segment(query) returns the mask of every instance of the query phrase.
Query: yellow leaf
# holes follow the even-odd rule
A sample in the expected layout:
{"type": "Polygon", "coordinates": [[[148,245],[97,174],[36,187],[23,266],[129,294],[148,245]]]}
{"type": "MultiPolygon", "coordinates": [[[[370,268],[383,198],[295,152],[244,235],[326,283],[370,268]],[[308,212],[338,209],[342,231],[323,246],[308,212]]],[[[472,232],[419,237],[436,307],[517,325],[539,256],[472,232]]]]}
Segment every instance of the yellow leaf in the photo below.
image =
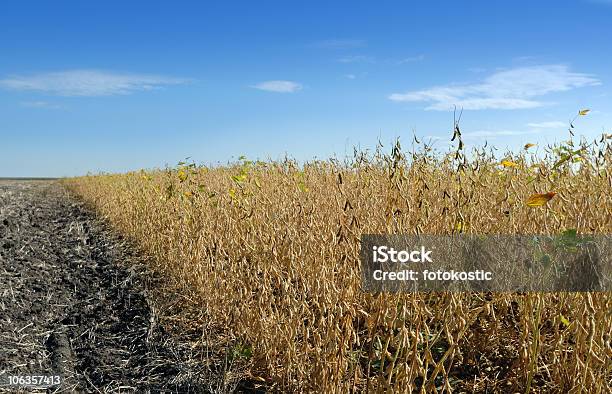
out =
{"type": "Polygon", "coordinates": [[[526,150],[537,145],[538,144],[531,143],[527,143],[526,145],[525,143],[524,149],[526,150]]]}
{"type": "Polygon", "coordinates": [[[462,233],[465,227],[466,227],[464,223],[460,221],[459,221],[455,223],[454,230],[457,232],[462,233]]]}
{"type": "Polygon", "coordinates": [[[560,320],[566,327],[570,325],[570,323],[568,319],[562,315],[559,315],[560,320]]]}
{"type": "Polygon", "coordinates": [[[184,196],[188,198],[192,198],[193,197],[193,193],[189,191],[187,191],[183,193],[184,196]]]}
{"type": "Polygon", "coordinates": [[[579,113],[580,116],[584,116],[588,114],[590,111],[590,109],[582,109],[584,110],[580,110],[579,113]]]}
{"type": "Polygon", "coordinates": [[[502,160],[500,164],[507,168],[510,167],[516,167],[520,166],[516,163],[509,160],[502,160]]]}
{"type": "Polygon", "coordinates": [[[539,194],[534,194],[529,197],[526,203],[528,206],[533,207],[539,207],[543,206],[555,196],[557,194],[554,192],[547,192],[549,193],[539,194]]]}
{"type": "Polygon", "coordinates": [[[187,175],[185,171],[183,170],[179,170],[178,173],[178,177],[182,183],[184,181],[187,179],[187,175]]]}

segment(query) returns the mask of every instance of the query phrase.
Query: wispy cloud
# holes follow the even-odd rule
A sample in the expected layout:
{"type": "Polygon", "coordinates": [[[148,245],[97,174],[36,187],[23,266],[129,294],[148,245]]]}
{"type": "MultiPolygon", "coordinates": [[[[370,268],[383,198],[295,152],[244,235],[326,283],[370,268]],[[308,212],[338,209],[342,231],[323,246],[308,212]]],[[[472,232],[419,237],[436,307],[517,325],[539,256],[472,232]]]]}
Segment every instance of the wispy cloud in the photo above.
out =
{"type": "Polygon", "coordinates": [[[525,130],[481,130],[462,133],[462,136],[466,138],[488,138],[505,137],[540,134],[546,132],[555,131],[552,129],[567,128],[567,124],[559,121],[544,121],[546,122],[532,123],[526,123],[527,129],[525,130]]]}
{"type": "Polygon", "coordinates": [[[352,55],[348,56],[345,56],[338,59],[337,60],[338,62],[343,63],[373,63],[374,61],[373,57],[362,55],[352,55]]]}
{"type": "Polygon", "coordinates": [[[432,103],[425,109],[436,110],[451,110],[455,106],[468,110],[495,109],[520,109],[540,107],[547,103],[535,98],[556,92],[562,92],[581,87],[600,85],[600,81],[592,75],[588,74],[572,72],[564,65],[540,65],[542,66],[521,67],[498,71],[478,83],[435,86],[427,89],[411,91],[404,93],[394,93],[389,96],[390,100],[402,102],[427,102],[432,103]]]}
{"type": "MultiPolygon", "coordinates": [[[[543,130],[476,130],[478,131],[467,132],[463,132],[462,137],[466,139],[494,139],[500,137],[513,137],[527,135],[533,135],[542,133],[543,130]]],[[[428,135],[424,137],[425,140],[436,141],[441,141],[445,143],[451,144],[450,135],[444,137],[433,135],[428,135]]]]}
{"type": "Polygon", "coordinates": [[[413,56],[404,58],[397,61],[396,64],[399,65],[417,62],[423,61],[425,59],[425,55],[421,54],[419,55],[413,56]]]}
{"type": "Polygon", "coordinates": [[[20,103],[21,107],[31,108],[52,109],[60,109],[64,108],[63,106],[58,104],[45,101],[25,101],[20,103]]]}
{"type": "Polygon", "coordinates": [[[296,82],[283,80],[273,80],[269,81],[265,81],[251,86],[253,88],[257,89],[271,92],[286,93],[291,93],[296,92],[302,89],[303,87],[301,84],[296,82]]]}
{"type": "Polygon", "coordinates": [[[528,123],[527,126],[533,128],[541,129],[552,128],[567,128],[569,124],[559,121],[547,121],[543,122],[533,123],[528,123]]]}
{"type": "Polygon", "coordinates": [[[532,134],[537,134],[539,131],[526,131],[504,130],[481,130],[477,131],[471,132],[466,132],[462,134],[463,137],[468,138],[482,138],[487,137],[491,138],[509,136],[527,135],[532,134]]]}
{"type": "Polygon", "coordinates": [[[144,91],[158,89],[165,85],[181,84],[188,81],[184,79],[155,75],[122,73],[94,70],[71,70],[67,71],[55,72],[27,75],[13,76],[0,80],[0,88],[25,91],[36,91],[49,94],[63,96],[100,96],[123,95],[139,91],[144,91]]]}
{"type": "Polygon", "coordinates": [[[339,49],[358,48],[366,46],[366,41],[358,39],[328,39],[330,40],[325,40],[314,42],[311,46],[322,48],[339,49]]]}
{"type": "Polygon", "coordinates": [[[368,72],[360,72],[358,73],[354,73],[344,74],[343,77],[350,80],[362,79],[367,77],[368,76],[368,72]]]}
{"type": "Polygon", "coordinates": [[[372,56],[366,55],[349,55],[341,57],[336,59],[337,62],[342,63],[376,63],[386,65],[397,66],[412,63],[420,62],[425,59],[425,55],[421,54],[414,56],[406,57],[401,59],[385,58],[376,58],[372,56]]]}

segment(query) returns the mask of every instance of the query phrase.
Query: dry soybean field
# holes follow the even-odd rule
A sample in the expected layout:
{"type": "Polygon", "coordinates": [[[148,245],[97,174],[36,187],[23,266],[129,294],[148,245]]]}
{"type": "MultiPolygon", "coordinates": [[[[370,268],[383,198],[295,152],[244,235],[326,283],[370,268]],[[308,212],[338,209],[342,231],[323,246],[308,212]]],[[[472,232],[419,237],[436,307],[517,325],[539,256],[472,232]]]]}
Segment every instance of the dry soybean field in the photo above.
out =
{"type": "Polygon", "coordinates": [[[184,310],[165,322],[176,330],[204,330],[199,345],[219,350],[225,378],[249,381],[249,389],[289,392],[578,392],[606,393],[612,382],[612,299],[609,292],[573,293],[367,293],[361,289],[359,251],[361,234],[556,234],[572,230],[579,234],[609,234],[612,228],[611,141],[609,135],[592,142],[568,142],[548,147],[526,144],[523,151],[499,153],[487,148],[465,151],[458,128],[454,140],[457,149],[443,154],[416,140],[408,150],[397,144],[371,152],[355,152],[353,159],[299,163],[292,160],[260,162],[242,157],[231,165],[212,167],[186,162],[165,169],[85,176],[64,180],[63,185],[147,256],[148,269],[165,279],[161,291],[172,295],[184,310]]]}

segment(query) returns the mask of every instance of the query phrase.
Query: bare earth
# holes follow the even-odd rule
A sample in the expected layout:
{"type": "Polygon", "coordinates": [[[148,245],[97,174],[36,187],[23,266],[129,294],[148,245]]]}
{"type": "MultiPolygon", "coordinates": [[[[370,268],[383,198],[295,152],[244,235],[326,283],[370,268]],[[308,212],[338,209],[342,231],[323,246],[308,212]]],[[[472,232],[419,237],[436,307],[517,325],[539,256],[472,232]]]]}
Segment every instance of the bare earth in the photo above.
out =
{"type": "MultiPolygon", "coordinates": [[[[0,379],[9,375],[63,375],[62,386],[49,388],[48,392],[207,392],[205,376],[188,343],[167,333],[157,322],[154,299],[147,290],[150,276],[139,264],[124,264],[135,259],[127,243],[115,236],[79,203],[72,199],[57,182],[49,181],[13,181],[1,180],[0,185],[0,379]]],[[[15,392],[17,387],[0,387],[0,391],[15,392]]]]}

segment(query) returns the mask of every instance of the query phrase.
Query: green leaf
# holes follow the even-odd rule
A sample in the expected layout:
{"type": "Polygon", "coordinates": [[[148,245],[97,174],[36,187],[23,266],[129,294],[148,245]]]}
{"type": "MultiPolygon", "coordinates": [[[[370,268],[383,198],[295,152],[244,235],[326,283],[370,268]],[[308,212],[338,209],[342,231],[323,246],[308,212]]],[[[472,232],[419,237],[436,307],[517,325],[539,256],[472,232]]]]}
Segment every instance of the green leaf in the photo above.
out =
{"type": "Polygon", "coordinates": [[[559,246],[565,248],[575,248],[580,243],[578,238],[576,229],[567,229],[561,233],[557,238],[556,236],[555,243],[559,246]]]}
{"type": "Polygon", "coordinates": [[[231,177],[232,180],[238,183],[244,182],[247,178],[246,174],[242,174],[238,175],[235,175],[231,177]]]}
{"type": "Polygon", "coordinates": [[[545,267],[549,267],[551,263],[551,257],[547,254],[543,254],[540,259],[540,263],[545,267]]]}
{"type": "Polygon", "coordinates": [[[252,357],[253,351],[252,346],[248,345],[238,344],[233,347],[233,348],[231,352],[231,358],[234,359],[244,358],[245,359],[249,359],[252,357]]]}
{"type": "Polygon", "coordinates": [[[568,229],[564,231],[563,230],[562,235],[564,237],[576,239],[577,235],[577,229],[568,229]]]}
{"type": "Polygon", "coordinates": [[[571,158],[571,154],[566,154],[562,156],[561,157],[554,165],[553,168],[554,170],[566,162],[571,158]]]}

